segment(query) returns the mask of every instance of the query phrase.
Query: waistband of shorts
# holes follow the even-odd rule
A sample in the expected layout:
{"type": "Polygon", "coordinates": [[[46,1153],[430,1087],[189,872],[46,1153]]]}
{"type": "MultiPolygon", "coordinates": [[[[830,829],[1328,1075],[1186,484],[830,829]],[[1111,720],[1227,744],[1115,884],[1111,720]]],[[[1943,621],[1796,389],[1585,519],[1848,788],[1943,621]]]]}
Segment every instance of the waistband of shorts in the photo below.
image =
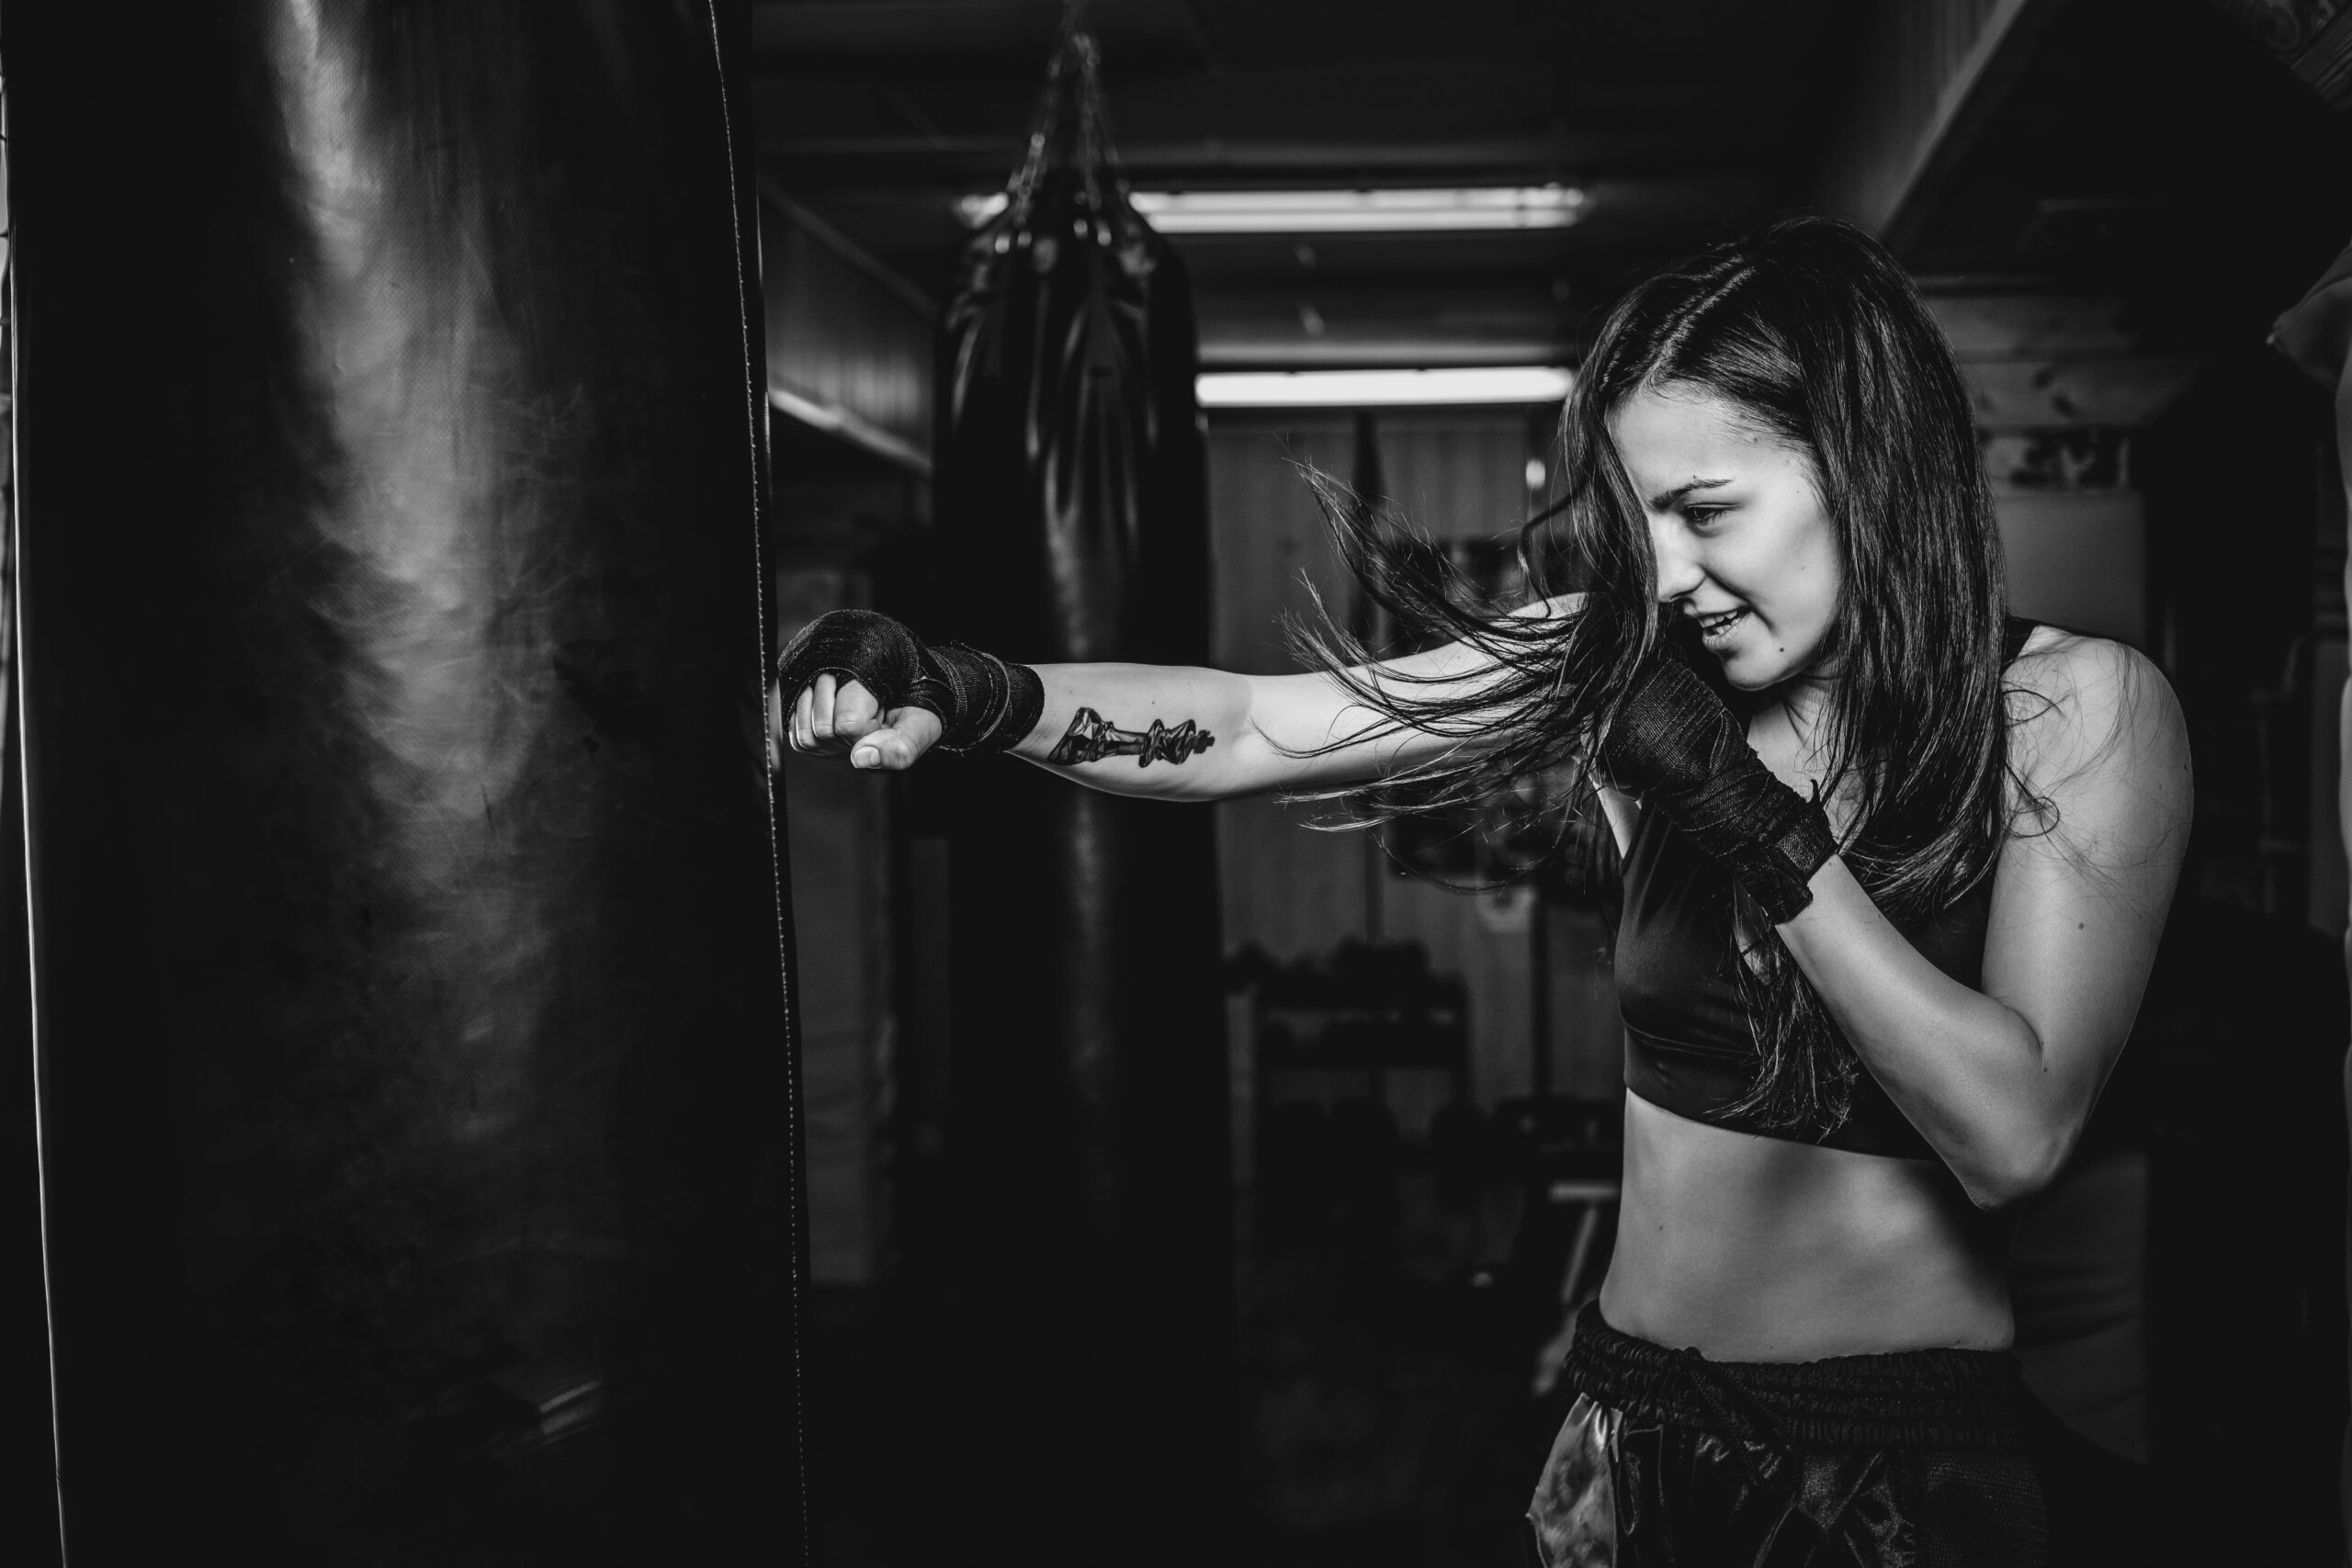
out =
{"type": "Polygon", "coordinates": [[[1715,1361],[1623,1333],[1603,1321],[1595,1302],[1581,1309],[1562,1376],[1569,1387],[1631,1416],[1676,1424],[1736,1438],[1823,1446],[1968,1448],[2011,1448],[2025,1440],[2030,1405],[2015,1357],[2005,1352],[1935,1349],[1840,1357],[1794,1363],[1715,1361]]]}

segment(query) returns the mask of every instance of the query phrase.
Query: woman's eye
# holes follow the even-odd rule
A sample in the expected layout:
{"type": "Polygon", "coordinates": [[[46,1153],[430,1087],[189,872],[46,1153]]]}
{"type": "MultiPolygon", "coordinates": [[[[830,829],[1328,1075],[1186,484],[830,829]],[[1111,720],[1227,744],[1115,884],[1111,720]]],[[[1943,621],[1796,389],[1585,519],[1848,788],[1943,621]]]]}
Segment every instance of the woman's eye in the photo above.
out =
{"type": "Polygon", "coordinates": [[[1704,529],[1713,525],[1730,508],[1724,507],[1686,507],[1683,512],[1687,524],[1694,529],[1704,529]]]}

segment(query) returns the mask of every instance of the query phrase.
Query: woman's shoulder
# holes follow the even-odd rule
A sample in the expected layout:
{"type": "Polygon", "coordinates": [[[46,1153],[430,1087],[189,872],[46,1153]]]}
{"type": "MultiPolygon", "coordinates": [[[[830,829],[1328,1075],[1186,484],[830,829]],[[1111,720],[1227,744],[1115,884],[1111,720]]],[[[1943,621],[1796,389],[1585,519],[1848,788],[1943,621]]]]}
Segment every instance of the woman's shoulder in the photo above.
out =
{"type": "Polygon", "coordinates": [[[2013,703],[2013,723],[2028,722],[2046,710],[2088,717],[2117,716],[2136,702],[2143,702],[2159,694],[2169,696],[2170,685],[2154,661],[2126,643],[2049,625],[2036,624],[2006,672],[2005,684],[2013,694],[2040,700],[2024,704],[2013,703]]]}
{"type": "Polygon", "coordinates": [[[2100,777],[2128,778],[2153,769],[2186,769],[2188,753],[2186,725],[2169,682],[2153,660],[2125,643],[2048,626],[2036,626],[2005,674],[2012,765],[2028,783],[2040,788],[2100,777]]]}

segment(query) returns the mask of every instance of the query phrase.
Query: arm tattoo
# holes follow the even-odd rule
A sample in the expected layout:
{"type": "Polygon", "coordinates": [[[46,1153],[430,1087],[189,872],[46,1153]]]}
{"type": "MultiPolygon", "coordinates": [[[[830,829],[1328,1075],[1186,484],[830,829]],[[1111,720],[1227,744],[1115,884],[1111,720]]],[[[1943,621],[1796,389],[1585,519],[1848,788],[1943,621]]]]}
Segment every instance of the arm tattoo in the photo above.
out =
{"type": "Polygon", "coordinates": [[[1046,760],[1051,764],[1065,765],[1096,761],[1110,757],[1136,755],[1139,769],[1159,760],[1178,764],[1216,743],[1214,736],[1189,719],[1171,729],[1156,718],[1147,731],[1125,731],[1111,726],[1092,708],[1080,707],[1069,730],[1046,760]]]}

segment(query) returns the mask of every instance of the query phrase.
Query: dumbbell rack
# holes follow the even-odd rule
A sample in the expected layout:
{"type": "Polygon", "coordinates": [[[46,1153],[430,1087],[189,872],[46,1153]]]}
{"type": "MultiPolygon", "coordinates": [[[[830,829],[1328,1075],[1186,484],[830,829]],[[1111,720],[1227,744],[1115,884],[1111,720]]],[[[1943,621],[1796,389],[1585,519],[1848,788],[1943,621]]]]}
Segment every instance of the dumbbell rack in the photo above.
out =
{"type": "Polygon", "coordinates": [[[1454,1100],[1468,1099],[1467,991],[1459,977],[1430,976],[1417,964],[1401,963],[1383,976],[1292,966],[1262,976],[1249,993],[1248,1025],[1253,1045],[1253,1100],[1261,1109],[1273,1103],[1277,1079],[1314,1074],[1356,1078],[1366,1094],[1385,1101],[1389,1077],[1403,1071],[1438,1071],[1447,1076],[1454,1100]]]}

